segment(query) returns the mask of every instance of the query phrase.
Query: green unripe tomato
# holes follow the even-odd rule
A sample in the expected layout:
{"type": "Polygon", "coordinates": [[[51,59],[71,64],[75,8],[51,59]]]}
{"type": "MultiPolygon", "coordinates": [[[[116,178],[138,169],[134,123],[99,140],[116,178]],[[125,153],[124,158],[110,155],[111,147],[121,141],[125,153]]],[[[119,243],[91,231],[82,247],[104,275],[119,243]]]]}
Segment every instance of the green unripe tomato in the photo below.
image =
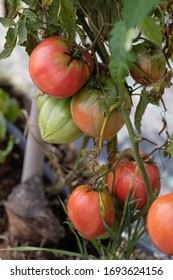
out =
{"type": "Polygon", "coordinates": [[[70,143],[82,136],[83,133],[80,130],[74,122],[71,116],[70,108],[71,102],[71,98],[66,98],[58,99],[54,97],[46,96],[46,99],[43,94],[43,97],[39,96],[38,101],[38,108],[40,108],[38,121],[38,125],[40,130],[41,136],[44,141],[53,144],[65,144],[70,143]],[[43,100],[40,99],[43,98],[43,100]]]}

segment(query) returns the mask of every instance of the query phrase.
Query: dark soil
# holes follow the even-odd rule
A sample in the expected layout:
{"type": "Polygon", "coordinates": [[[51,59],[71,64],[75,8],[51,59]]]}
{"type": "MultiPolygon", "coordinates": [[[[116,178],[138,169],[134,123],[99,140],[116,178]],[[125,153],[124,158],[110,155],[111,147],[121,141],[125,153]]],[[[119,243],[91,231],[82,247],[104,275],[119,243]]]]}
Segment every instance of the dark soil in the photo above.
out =
{"type": "MultiPolygon", "coordinates": [[[[13,227],[11,231],[11,215],[15,215],[16,227],[21,227],[21,218],[22,220],[22,226],[28,226],[28,219],[20,215],[20,220],[14,211],[9,213],[5,205],[9,197],[13,192],[16,186],[20,185],[21,179],[24,154],[20,147],[16,143],[13,150],[7,158],[6,162],[0,165],[0,248],[14,247],[19,246],[28,246],[30,245],[40,247],[45,247],[73,251],[77,250],[74,236],[69,229],[70,228],[63,223],[66,219],[66,215],[56,195],[51,197],[47,196],[46,188],[50,189],[51,185],[48,179],[44,176],[40,179],[43,184],[43,190],[46,202],[51,212],[51,216],[53,219],[57,219],[59,226],[64,229],[62,236],[59,240],[57,231],[57,240],[50,241],[49,238],[44,238],[44,235],[38,235],[37,241],[31,240],[26,240],[22,235],[22,229],[21,232],[21,236],[15,236],[14,231],[14,222],[13,227]]],[[[50,253],[43,251],[30,252],[4,251],[0,251],[0,259],[61,259],[68,258],[63,255],[50,253]]],[[[25,110],[29,113],[30,105],[30,100],[21,92],[17,91],[8,81],[0,81],[0,86],[12,96],[17,98],[20,103],[21,108],[25,110]]],[[[64,163],[64,169],[68,170],[72,165],[73,160],[76,155],[76,151],[70,146],[65,146],[61,145],[56,147],[58,156],[62,158],[60,164],[64,163]],[[69,157],[65,157],[65,153],[69,157]]],[[[21,119],[15,124],[23,133],[25,126],[25,119],[21,119]]],[[[2,151],[5,146],[8,138],[7,134],[7,139],[0,140],[0,148],[2,151]]],[[[34,228],[38,228],[38,220],[36,220],[36,224],[32,225],[31,234],[36,235],[34,228]]],[[[59,195],[64,202],[66,198],[61,192],[59,195]]],[[[48,220],[50,214],[48,212],[48,220]]],[[[25,205],[24,201],[23,205],[25,205]]]]}

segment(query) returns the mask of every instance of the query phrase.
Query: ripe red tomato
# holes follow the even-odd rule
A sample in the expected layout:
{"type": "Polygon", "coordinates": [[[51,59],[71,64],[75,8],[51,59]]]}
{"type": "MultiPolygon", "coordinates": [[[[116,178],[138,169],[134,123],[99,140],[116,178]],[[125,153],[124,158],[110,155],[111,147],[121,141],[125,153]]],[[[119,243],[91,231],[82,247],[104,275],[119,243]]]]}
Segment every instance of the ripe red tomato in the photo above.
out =
{"type": "MultiPolygon", "coordinates": [[[[72,97],[71,108],[71,112],[73,120],[80,129],[82,131],[92,137],[97,138],[100,136],[101,131],[106,114],[110,107],[110,104],[107,105],[103,97],[101,90],[87,86],[80,91],[72,97]]],[[[109,140],[113,138],[116,134],[124,125],[124,120],[122,115],[119,109],[115,109],[111,114],[107,121],[104,131],[103,136],[103,140],[109,140]]],[[[127,99],[127,108],[130,114],[131,105],[130,101],[131,100],[127,99]]],[[[109,101],[109,98],[106,99],[109,101]]]]}
{"type": "MultiPolygon", "coordinates": [[[[141,174],[134,159],[128,154],[122,158],[119,163],[115,170],[115,174],[112,172],[108,173],[108,187],[109,191],[113,193],[117,199],[123,203],[125,203],[129,191],[132,196],[136,201],[134,205],[139,209],[143,208],[147,201],[147,195],[145,185],[141,174]],[[113,184],[114,181],[114,186],[113,184]]],[[[153,193],[156,189],[159,194],[160,188],[160,174],[159,170],[157,166],[151,159],[147,157],[144,162],[145,169],[146,169],[153,193]]],[[[143,157],[147,155],[143,152],[140,153],[143,157]]],[[[114,164],[116,160],[112,163],[114,164]]]]}
{"type": "Polygon", "coordinates": [[[72,223],[76,228],[86,239],[90,240],[90,239],[98,237],[102,234],[106,232],[102,219],[100,212],[104,210],[104,220],[109,227],[111,227],[115,219],[115,208],[113,200],[109,193],[106,190],[98,192],[92,189],[92,187],[87,185],[80,185],[71,193],[68,199],[67,205],[67,209],[68,215],[72,223]]]}
{"type": "Polygon", "coordinates": [[[137,62],[135,63],[135,67],[134,67],[130,70],[130,74],[135,81],[141,84],[146,86],[150,86],[155,83],[159,81],[163,76],[165,72],[166,66],[166,60],[164,55],[161,49],[158,47],[152,44],[147,42],[143,42],[143,43],[138,44],[133,47],[133,50],[137,57],[137,62]]]}
{"type": "Polygon", "coordinates": [[[30,56],[29,63],[29,72],[32,79],[36,86],[46,94],[60,98],[71,96],[77,92],[87,82],[89,78],[92,74],[93,68],[93,60],[91,55],[89,52],[85,52],[81,55],[75,56],[75,52],[77,48],[75,45],[72,51],[70,50],[70,46],[65,38],[56,36],[52,36],[44,40],[35,47],[30,56]]]}
{"type": "Polygon", "coordinates": [[[148,212],[147,219],[147,227],[149,235],[154,244],[158,247],[158,249],[165,253],[169,255],[173,255],[173,193],[169,193],[160,196],[153,202],[148,212]]]}

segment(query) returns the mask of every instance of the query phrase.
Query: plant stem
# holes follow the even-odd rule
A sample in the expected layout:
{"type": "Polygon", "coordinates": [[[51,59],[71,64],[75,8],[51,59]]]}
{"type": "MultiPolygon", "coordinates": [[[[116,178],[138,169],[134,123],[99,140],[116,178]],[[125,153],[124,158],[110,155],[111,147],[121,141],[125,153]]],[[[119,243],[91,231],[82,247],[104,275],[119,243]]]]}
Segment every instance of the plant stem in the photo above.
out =
{"type": "MultiPolygon", "coordinates": [[[[91,41],[91,42],[95,41],[95,36],[96,38],[95,32],[92,31],[89,26],[82,13],[82,11],[78,10],[77,13],[77,15],[82,24],[83,28],[87,34],[91,41]]],[[[98,53],[101,59],[104,63],[108,65],[109,61],[109,56],[105,47],[103,43],[100,42],[98,43],[99,42],[95,43],[95,46],[96,50],[98,53]]]]}
{"type": "Polygon", "coordinates": [[[112,105],[111,106],[109,109],[108,113],[104,119],[101,130],[99,140],[98,147],[99,145],[99,147],[100,152],[102,148],[103,138],[104,134],[106,125],[108,120],[110,116],[114,110],[118,109],[119,105],[120,104],[116,103],[112,105]]]}
{"type": "MultiPolygon", "coordinates": [[[[144,165],[144,163],[140,155],[139,146],[139,142],[141,142],[141,138],[138,138],[136,135],[133,127],[128,113],[123,103],[122,102],[121,112],[128,131],[129,135],[133,150],[133,155],[136,162],[138,166],[142,176],[144,182],[146,187],[147,195],[148,199],[147,200],[147,206],[151,205],[151,204],[155,198],[155,196],[152,191],[149,179],[146,171],[144,165]]],[[[123,86],[119,86],[119,94],[124,100],[124,90],[123,86]]]]}
{"type": "Polygon", "coordinates": [[[78,177],[82,174],[83,176],[90,177],[92,173],[89,170],[87,173],[86,167],[82,165],[81,161],[81,157],[82,157],[81,153],[86,147],[90,139],[91,138],[87,135],[84,135],[83,137],[83,141],[79,152],[73,167],[67,175],[65,176],[64,180],[60,180],[56,185],[51,187],[48,191],[48,195],[51,196],[53,196],[57,194],[66,186],[70,186],[72,181],[77,177],[78,177]]]}

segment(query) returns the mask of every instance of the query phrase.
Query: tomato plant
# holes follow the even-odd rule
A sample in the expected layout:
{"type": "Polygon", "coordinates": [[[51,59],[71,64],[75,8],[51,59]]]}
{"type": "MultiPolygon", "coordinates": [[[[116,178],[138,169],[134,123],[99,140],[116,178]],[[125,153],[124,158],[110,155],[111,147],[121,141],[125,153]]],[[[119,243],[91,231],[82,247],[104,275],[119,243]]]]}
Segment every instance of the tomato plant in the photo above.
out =
{"type": "MultiPolygon", "coordinates": [[[[135,201],[134,205],[139,209],[143,208],[147,201],[147,194],[145,185],[139,169],[133,157],[128,154],[123,156],[116,168],[114,172],[110,172],[108,175],[108,185],[109,191],[113,193],[117,199],[124,203],[125,203],[128,193],[132,196],[135,201]]],[[[160,190],[160,173],[158,168],[156,164],[149,158],[144,159],[144,164],[151,186],[153,192],[157,190],[157,195],[160,190]]],[[[147,155],[141,151],[141,156],[145,157],[147,155]]],[[[115,160],[112,165],[116,162],[116,158],[115,160]]]]}
{"type": "Polygon", "coordinates": [[[115,219],[115,208],[114,203],[112,198],[108,192],[104,190],[98,191],[94,190],[91,186],[85,185],[80,185],[71,193],[68,199],[67,206],[68,215],[71,221],[78,231],[88,240],[94,238],[98,237],[102,234],[106,232],[106,230],[104,226],[103,219],[110,228],[113,223],[115,219]]]}
{"type": "Polygon", "coordinates": [[[63,144],[70,143],[83,135],[81,134],[83,134],[73,121],[70,110],[71,98],[64,98],[60,99],[40,93],[37,96],[37,102],[39,110],[39,112],[38,123],[42,139],[46,142],[50,143],[59,144],[63,144]]]}
{"type": "Polygon", "coordinates": [[[155,83],[159,81],[163,76],[165,72],[166,68],[166,60],[161,48],[158,47],[150,42],[146,41],[143,42],[139,44],[135,45],[134,44],[133,50],[137,57],[137,60],[130,71],[130,74],[135,81],[141,84],[146,86],[150,86],[155,83]]]}
{"type": "Polygon", "coordinates": [[[169,255],[173,255],[173,193],[168,193],[163,195],[162,195],[155,200],[151,206],[148,212],[147,219],[147,228],[149,235],[154,243],[160,250],[169,255]]]}
{"type": "MultiPolygon", "coordinates": [[[[72,142],[83,134],[81,147],[77,144],[79,150],[72,165],[72,171],[65,168],[61,173],[61,167],[56,164],[59,160],[54,160],[50,155],[50,162],[59,179],[57,185],[49,188],[50,197],[56,196],[65,187],[71,188],[86,181],[93,186],[105,185],[108,178],[109,192],[97,190],[88,186],[81,186],[75,189],[69,197],[67,205],[69,218],[79,232],[88,240],[99,236],[99,240],[94,240],[90,243],[77,238],[78,234],[74,231],[82,258],[86,258],[88,244],[94,247],[100,258],[116,259],[131,258],[136,241],[141,238],[145,231],[145,219],[147,212],[160,190],[160,176],[158,167],[146,154],[140,153],[140,145],[145,141],[148,146],[152,145],[151,152],[155,157],[158,153],[164,163],[165,157],[173,158],[173,136],[169,132],[169,119],[167,115],[168,111],[165,96],[166,89],[171,87],[173,74],[172,68],[173,50],[173,17],[172,0],[157,0],[143,1],[121,0],[90,0],[86,1],[58,0],[30,0],[13,1],[5,0],[3,5],[4,17],[0,16],[0,22],[7,30],[4,47],[0,55],[0,60],[9,57],[17,44],[24,47],[29,56],[29,70],[32,80],[43,93],[42,99],[37,99],[38,115],[33,97],[31,109],[31,119],[28,134],[27,140],[33,144],[26,145],[26,162],[29,162],[29,168],[25,164],[22,178],[23,182],[32,174],[40,173],[43,162],[37,164],[37,159],[44,159],[43,149],[38,149],[38,143],[42,142],[39,137],[41,132],[42,139],[46,142],[57,144],[72,142]],[[162,124],[154,128],[154,133],[159,126],[158,136],[153,140],[148,134],[152,129],[150,122],[152,111],[148,114],[147,119],[151,129],[143,134],[142,127],[143,115],[147,112],[148,106],[161,111],[161,117],[158,113],[156,120],[162,124]],[[129,145],[130,156],[123,151],[119,153],[121,144],[129,145]],[[105,222],[111,227],[106,234],[103,219],[105,211],[105,222]],[[100,237],[102,233],[111,237],[104,243],[100,237]],[[107,164],[102,164],[102,151],[107,160],[107,164]],[[112,164],[114,155],[120,153],[112,164]],[[135,205],[129,201],[130,196],[134,201],[135,205]],[[134,115],[130,115],[132,104],[134,115]],[[119,133],[124,124],[123,134],[119,133]],[[32,155],[32,160],[28,159],[28,155],[32,155]],[[130,75],[135,80],[131,83],[130,75]],[[116,198],[112,197],[112,191],[116,198]]],[[[5,123],[0,116],[1,122],[3,127],[5,123]]]]}
{"type": "MultiPolygon", "coordinates": [[[[107,121],[105,122],[105,126],[103,130],[103,140],[109,140],[113,138],[116,134],[124,125],[124,120],[122,115],[118,107],[110,113],[111,105],[115,103],[118,99],[116,95],[116,89],[113,90],[113,96],[108,95],[104,96],[101,90],[95,88],[91,86],[87,86],[83,88],[83,89],[73,96],[71,105],[71,109],[72,117],[77,126],[85,133],[92,137],[96,138],[100,137],[102,128],[107,115],[107,121]]],[[[131,106],[130,100],[127,93],[126,95],[127,99],[126,105],[128,112],[130,112],[131,106]]]]}
{"type": "Polygon", "coordinates": [[[84,50],[74,45],[71,50],[67,40],[65,38],[56,36],[51,36],[41,42],[35,47],[30,56],[29,63],[29,72],[33,81],[37,86],[40,90],[49,95],[54,96],[59,98],[71,96],[77,92],[88,80],[92,73],[93,69],[93,61],[92,57],[89,52],[84,52],[84,50]]]}

